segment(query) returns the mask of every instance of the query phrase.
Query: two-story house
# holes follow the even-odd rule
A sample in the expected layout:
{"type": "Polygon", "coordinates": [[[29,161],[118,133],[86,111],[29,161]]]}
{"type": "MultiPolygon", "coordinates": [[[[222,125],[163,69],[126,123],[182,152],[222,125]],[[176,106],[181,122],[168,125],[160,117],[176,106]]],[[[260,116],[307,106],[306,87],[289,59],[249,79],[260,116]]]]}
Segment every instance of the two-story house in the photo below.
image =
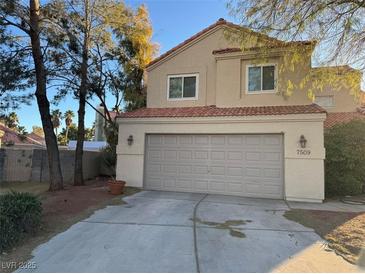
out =
{"type": "Polygon", "coordinates": [[[282,73],[278,68],[283,61],[282,54],[287,43],[282,42],[280,47],[270,49],[264,62],[258,62],[255,48],[241,49],[239,44],[227,38],[226,29],[240,27],[221,19],[215,23],[154,60],[147,66],[147,108],[125,113],[117,118],[119,125],[119,141],[117,151],[117,178],[127,181],[127,185],[155,190],[211,193],[266,198],[321,202],[324,198],[324,166],[325,152],[323,139],[324,125],[328,112],[356,113],[358,102],[350,93],[326,89],[316,97],[316,105],[308,98],[306,89],[296,90],[288,97],[280,95],[282,89],[286,88],[287,80],[301,79],[312,69],[310,56],[313,46],[312,42],[295,42],[297,46],[308,48],[308,59],[300,64],[294,72],[282,73]]]}

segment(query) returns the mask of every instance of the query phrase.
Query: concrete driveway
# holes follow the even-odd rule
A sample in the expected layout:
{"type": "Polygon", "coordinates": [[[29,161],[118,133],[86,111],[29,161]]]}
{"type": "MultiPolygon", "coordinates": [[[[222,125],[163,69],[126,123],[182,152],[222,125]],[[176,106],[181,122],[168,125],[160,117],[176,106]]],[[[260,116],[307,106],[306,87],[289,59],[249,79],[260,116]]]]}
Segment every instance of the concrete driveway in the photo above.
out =
{"type": "Polygon", "coordinates": [[[284,201],[277,200],[255,199],[225,196],[168,192],[143,191],[123,199],[127,204],[107,207],[94,213],[91,217],[74,225],[66,231],[56,236],[33,251],[31,261],[37,265],[36,272],[240,272],[308,272],[350,272],[357,271],[356,267],[348,263],[331,251],[326,250],[325,244],[313,230],[288,220],[281,215],[289,208],[284,201]],[[194,211],[196,216],[194,225],[194,211]]]}

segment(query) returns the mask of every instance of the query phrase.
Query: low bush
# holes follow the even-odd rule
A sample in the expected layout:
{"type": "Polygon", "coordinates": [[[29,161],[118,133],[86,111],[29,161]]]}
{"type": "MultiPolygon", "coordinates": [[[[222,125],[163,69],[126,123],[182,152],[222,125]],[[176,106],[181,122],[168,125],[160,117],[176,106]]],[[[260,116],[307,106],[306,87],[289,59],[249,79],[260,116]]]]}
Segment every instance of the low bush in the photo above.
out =
{"type": "Polygon", "coordinates": [[[337,196],[361,194],[364,190],[365,176],[365,120],[354,120],[348,123],[337,125],[325,131],[325,146],[326,150],[325,171],[325,186],[326,196],[337,196]]]}
{"type": "Polygon", "coordinates": [[[40,199],[29,193],[11,192],[0,196],[0,252],[7,249],[15,244],[19,240],[20,240],[25,233],[33,233],[38,229],[40,225],[42,209],[40,199]]]}
{"type": "Polygon", "coordinates": [[[100,167],[100,175],[111,176],[115,176],[116,170],[116,163],[117,159],[116,152],[116,146],[107,145],[101,152],[101,155],[102,159],[100,167]]]}

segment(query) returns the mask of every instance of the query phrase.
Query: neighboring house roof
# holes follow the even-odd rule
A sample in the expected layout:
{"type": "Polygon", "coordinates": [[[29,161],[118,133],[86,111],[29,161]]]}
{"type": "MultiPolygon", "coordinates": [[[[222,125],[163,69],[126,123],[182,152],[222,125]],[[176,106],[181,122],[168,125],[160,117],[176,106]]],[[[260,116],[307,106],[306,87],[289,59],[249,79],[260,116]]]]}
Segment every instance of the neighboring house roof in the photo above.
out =
{"type": "Polygon", "coordinates": [[[322,69],[331,70],[338,70],[339,72],[346,71],[361,71],[359,70],[358,70],[349,66],[350,65],[340,65],[336,66],[328,66],[316,67],[312,67],[313,70],[324,70],[322,69]]]}
{"type": "Polygon", "coordinates": [[[327,118],[324,123],[324,127],[327,128],[333,127],[333,126],[338,124],[347,123],[355,119],[365,119],[365,108],[358,108],[358,111],[356,112],[343,112],[329,113],[327,114],[327,118]]]}
{"type": "Polygon", "coordinates": [[[32,133],[28,135],[23,139],[24,138],[18,137],[21,135],[16,131],[14,130],[9,128],[2,124],[0,124],[0,131],[4,131],[4,135],[1,139],[1,144],[11,143],[15,145],[18,144],[29,144],[40,145],[44,145],[44,138],[41,137],[32,133]]]}
{"type": "Polygon", "coordinates": [[[185,117],[208,117],[231,116],[244,116],[275,115],[298,114],[326,113],[324,109],[314,103],[310,105],[300,105],[278,106],[245,107],[230,107],[224,108],[213,106],[189,107],[161,108],[143,108],[130,112],[123,113],[117,117],[124,118],[149,118],[166,117],[170,118],[185,117]]]}
{"type": "MultiPolygon", "coordinates": [[[[244,29],[248,31],[253,32],[253,31],[247,28],[245,28],[241,26],[227,21],[222,18],[220,18],[220,19],[211,25],[192,36],[176,46],[161,55],[153,60],[146,66],[147,68],[153,65],[169,56],[181,48],[182,48],[187,45],[194,40],[202,36],[211,30],[217,27],[218,26],[225,26],[235,28],[244,29]]],[[[277,42],[281,46],[290,44],[292,43],[285,42],[261,33],[255,32],[255,35],[277,42]]],[[[293,43],[315,43],[314,41],[310,42],[311,41],[299,41],[293,43]]]]}
{"type": "Polygon", "coordinates": [[[44,137],[41,136],[33,132],[30,133],[26,136],[32,140],[36,140],[34,141],[38,142],[42,144],[45,144],[45,140],[44,137]]]}
{"type": "Polygon", "coordinates": [[[363,114],[361,115],[365,115],[365,105],[363,106],[362,106],[358,108],[357,107],[357,112],[363,114]]]}

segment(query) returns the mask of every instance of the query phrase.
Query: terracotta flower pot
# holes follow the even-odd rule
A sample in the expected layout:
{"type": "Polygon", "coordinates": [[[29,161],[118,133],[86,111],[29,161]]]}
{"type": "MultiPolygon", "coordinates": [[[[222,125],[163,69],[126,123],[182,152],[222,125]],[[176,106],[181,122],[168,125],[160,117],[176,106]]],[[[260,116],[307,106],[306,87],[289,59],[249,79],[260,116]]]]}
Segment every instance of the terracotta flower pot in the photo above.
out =
{"type": "Polygon", "coordinates": [[[107,182],[109,183],[108,184],[109,188],[111,194],[115,195],[119,195],[123,193],[123,190],[126,183],[125,181],[117,180],[111,180],[107,182]]]}

